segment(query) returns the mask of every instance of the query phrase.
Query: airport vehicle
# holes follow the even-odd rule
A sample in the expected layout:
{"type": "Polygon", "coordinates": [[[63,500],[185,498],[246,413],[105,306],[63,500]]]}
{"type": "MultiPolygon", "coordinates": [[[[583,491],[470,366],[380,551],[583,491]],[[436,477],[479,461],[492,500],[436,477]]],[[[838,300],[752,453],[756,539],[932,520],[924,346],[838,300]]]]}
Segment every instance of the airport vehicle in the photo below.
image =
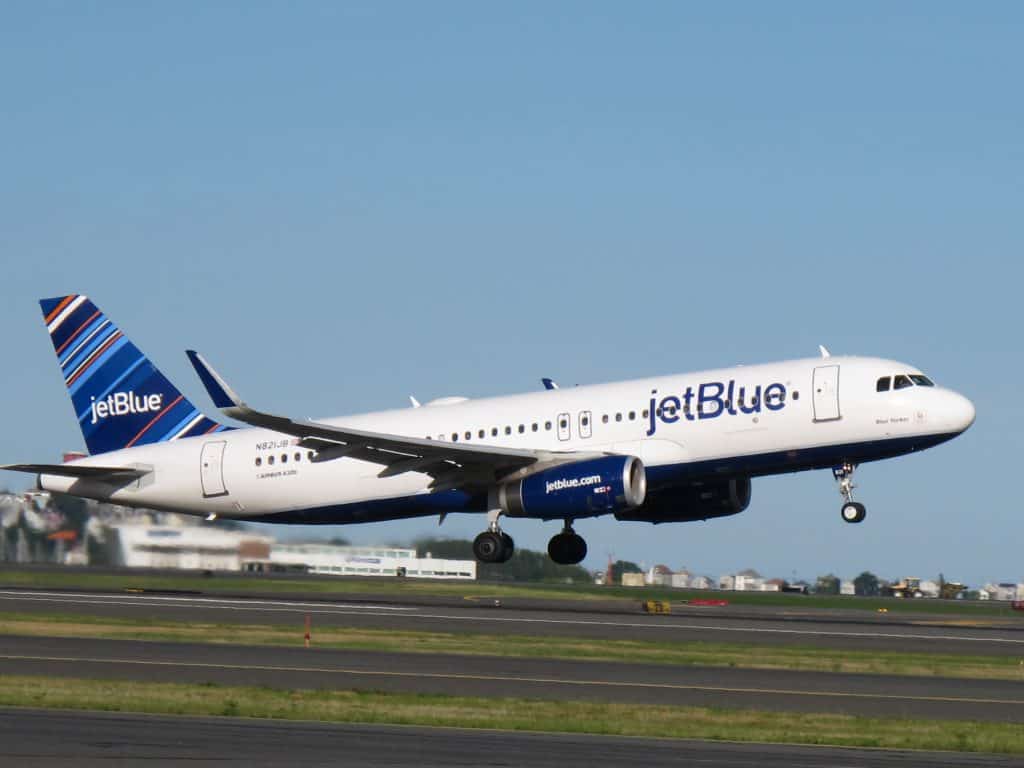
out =
{"type": "Polygon", "coordinates": [[[352,523],[464,512],[487,513],[487,528],[474,541],[475,554],[483,562],[505,562],[515,545],[500,525],[501,517],[563,521],[562,530],[550,539],[549,554],[558,563],[578,563],[586,556],[586,542],[572,528],[577,519],[612,513],[618,520],[662,523],[701,520],[740,513],[750,504],[752,477],[831,467],[842,497],[841,519],[854,524],[865,519],[865,506],[853,499],[853,473],[858,464],[922,450],[956,437],[973,423],[976,411],[967,397],[937,386],[913,365],[877,358],[832,356],[822,347],[821,357],[483,399],[444,398],[413,407],[316,421],[297,420],[248,407],[196,351],[187,353],[217,409],[250,428],[235,428],[202,414],[85,295],[67,295],[39,302],[90,455],[61,464],[11,464],[3,468],[38,474],[37,488],[125,505],[244,520],[289,523],[352,523]]]}

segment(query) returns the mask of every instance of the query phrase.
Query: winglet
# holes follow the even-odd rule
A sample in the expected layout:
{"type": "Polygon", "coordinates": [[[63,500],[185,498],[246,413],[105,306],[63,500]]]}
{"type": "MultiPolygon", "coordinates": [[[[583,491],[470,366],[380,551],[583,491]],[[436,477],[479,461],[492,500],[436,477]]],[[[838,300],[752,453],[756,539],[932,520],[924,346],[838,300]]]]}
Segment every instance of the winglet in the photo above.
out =
{"type": "Polygon", "coordinates": [[[546,378],[542,378],[542,382],[546,390],[555,390],[559,389],[558,385],[553,379],[545,377],[546,378]]]}
{"type": "Polygon", "coordinates": [[[827,359],[831,357],[829,350],[823,345],[819,345],[819,350],[822,358],[827,359]]]}
{"type": "Polygon", "coordinates": [[[247,407],[238,395],[232,390],[218,373],[194,350],[187,350],[186,353],[214,404],[218,409],[243,408],[247,407]]]}

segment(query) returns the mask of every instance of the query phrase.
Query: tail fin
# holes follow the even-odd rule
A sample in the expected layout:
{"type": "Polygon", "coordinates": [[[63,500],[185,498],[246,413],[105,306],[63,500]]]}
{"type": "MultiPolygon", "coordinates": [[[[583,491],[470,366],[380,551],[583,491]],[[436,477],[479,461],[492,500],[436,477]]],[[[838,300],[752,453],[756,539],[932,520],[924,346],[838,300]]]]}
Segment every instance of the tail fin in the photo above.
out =
{"type": "Polygon", "coordinates": [[[166,441],[229,429],[203,415],[85,295],[70,295],[39,301],[44,317],[89,453],[97,454],[132,446],[166,441]]]}

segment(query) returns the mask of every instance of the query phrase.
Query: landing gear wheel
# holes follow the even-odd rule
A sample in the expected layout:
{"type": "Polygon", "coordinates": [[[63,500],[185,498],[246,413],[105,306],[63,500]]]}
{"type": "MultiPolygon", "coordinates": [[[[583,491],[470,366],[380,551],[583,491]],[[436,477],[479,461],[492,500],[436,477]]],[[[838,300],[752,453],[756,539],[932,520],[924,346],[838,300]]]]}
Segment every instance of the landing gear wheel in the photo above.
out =
{"type": "Polygon", "coordinates": [[[480,562],[489,563],[496,563],[505,562],[502,558],[505,553],[505,548],[501,533],[489,531],[485,531],[478,535],[473,543],[473,551],[475,556],[480,562]]]}
{"type": "Polygon", "coordinates": [[[570,529],[569,532],[562,532],[552,537],[549,543],[548,550],[549,555],[555,563],[565,565],[576,565],[586,557],[587,547],[585,540],[570,529]]]}
{"type": "Polygon", "coordinates": [[[497,562],[504,563],[511,559],[514,553],[515,546],[514,541],[510,535],[504,532],[500,534],[503,550],[501,559],[497,562]]]}
{"type": "Polygon", "coordinates": [[[841,510],[841,518],[848,523],[860,523],[866,518],[866,510],[863,504],[853,501],[853,490],[854,486],[852,479],[856,465],[848,462],[833,468],[833,474],[839,485],[839,490],[844,500],[841,510]]]}
{"type": "Polygon", "coordinates": [[[866,518],[866,509],[863,504],[856,502],[848,502],[843,505],[841,509],[841,515],[843,520],[848,523],[860,523],[866,518]]]}

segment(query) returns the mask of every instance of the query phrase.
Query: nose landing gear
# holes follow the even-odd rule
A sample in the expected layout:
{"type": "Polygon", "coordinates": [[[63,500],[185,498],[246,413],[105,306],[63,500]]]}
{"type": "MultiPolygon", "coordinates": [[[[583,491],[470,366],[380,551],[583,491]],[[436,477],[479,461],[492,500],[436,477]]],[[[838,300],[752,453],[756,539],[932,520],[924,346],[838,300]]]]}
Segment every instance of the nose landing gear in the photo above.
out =
{"type": "Polygon", "coordinates": [[[833,468],[833,476],[838,481],[840,494],[843,496],[844,502],[841,508],[841,518],[848,523],[860,523],[866,518],[866,508],[862,503],[853,501],[853,490],[854,486],[852,479],[856,465],[849,463],[845,463],[833,468]]]}
{"type": "Polygon", "coordinates": [[[587,555],[587,545],[585,540],[574,531],[571,524],[571,520],[567,519],[562,532],[553,536],[550,540],[548,547],[549,556],[556,564],[572,565],[579,564],[587,555]]]}

